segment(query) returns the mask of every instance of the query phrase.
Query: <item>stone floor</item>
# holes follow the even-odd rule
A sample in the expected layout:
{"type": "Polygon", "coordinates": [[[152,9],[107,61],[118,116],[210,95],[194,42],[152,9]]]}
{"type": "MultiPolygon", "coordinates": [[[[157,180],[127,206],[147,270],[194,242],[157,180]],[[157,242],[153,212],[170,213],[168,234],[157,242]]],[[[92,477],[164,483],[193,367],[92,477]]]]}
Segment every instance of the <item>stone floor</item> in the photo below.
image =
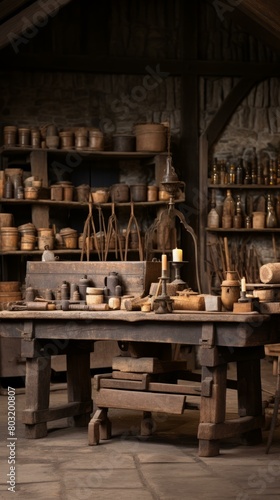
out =
{"type": "MultiPolygon", "coordinates": [[[[199,410],[188,411],[183,416],[154,415],[155,423],[154,434],[147,438],[139,437],[139,428],[141,416],[138,412],[118,410],[110,410],[109,416],[112,422],[113,438],[94,447],[87,446],[87,428],[69,428],[66,421],[62,420],[50,423],[48,437],[36,440],[27,440],[24,436],[24,427],[21,421],[21,411],[24,407],[25,391],[19,391],[16,395],[16,481],[15,494],[8,490],[7,477],[10,465],[8,463],[9,456],[7,422],[7,396],[2,391],[0,398],[1,462],[0,473],[0,498],[4,500],[13,498],[35,500],[84,500],[88,499],[101,500],[168,500],[183,499],[200,500],[204,499],[227,500],[233,499],[237,500],[276,499],[280,497],[280,427],[276,429],[269,455],[265,453],[268,429],[263,430],[263,444],[252,447],[243,446],[239,439],[229,439],[222,442],[220,455],[212,458],[203,458],[198,456],[198,444],[196,436],[199,416],[199,410]]],[[[272,374],[272,365],[266,360],[262,361],[262,377],[263,399],[268,400],[275,391],[276,378],[272,374]]],[[[51,395],[51,404],[59,404],[66,400],[65,385],[53,384],[51,395]]],[[[236,393],[232,390],[227,390],[227,412],[230,417],[236,412],[236,393]]],[[[268,427],[271,410],[266,410],[268,427]]],[[[234,366],[229,369],[234,373],[234,366]]]]}

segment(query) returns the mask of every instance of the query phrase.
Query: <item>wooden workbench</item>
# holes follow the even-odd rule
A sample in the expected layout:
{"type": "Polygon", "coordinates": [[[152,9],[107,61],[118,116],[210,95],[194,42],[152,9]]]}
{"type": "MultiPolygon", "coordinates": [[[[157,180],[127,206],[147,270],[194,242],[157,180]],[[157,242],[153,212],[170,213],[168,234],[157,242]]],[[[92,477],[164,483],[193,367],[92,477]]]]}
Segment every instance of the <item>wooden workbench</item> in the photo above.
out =
{"type": "Polygon", "coordinates": [[[200,421],[198,429],[199,449],[199,456],[213,456],[219,454],[219,440],[225,438],[242,434],[250,444],[260,442],[261,438],[262,414],[260,360],[264,354],[264,345],[280,341],[275,322],[271,316],[257,313],[242,314],[207,312],[174,312],[169,314],[117,311],[99,312],[47,311],[0,312],[1,337],[21,337],[22,356],[26,358],[26,408],[22,415],[26,428],[26,437],[33,438],[44,437],[47,433],[47,422],[66,417],[72,420],[72,425],[87,425],[92,411],[92,403],[90,369],[90,353],[96,340],[114,340],[124,344],[151,346],[151,351],[155,352],[155,346],[180,344],[201,346],[200,360],[202,368],[200,407],[200,421]],[[49,409],[50,368],[51,356],[66,352],[67,359],[68,403],[62,407],[49,409]],[[233,361],[237,362],[237,382],[239,413],[240,418],[233,420],[225,420],[226,410],[226,393],[227,363],[233,361]]]}

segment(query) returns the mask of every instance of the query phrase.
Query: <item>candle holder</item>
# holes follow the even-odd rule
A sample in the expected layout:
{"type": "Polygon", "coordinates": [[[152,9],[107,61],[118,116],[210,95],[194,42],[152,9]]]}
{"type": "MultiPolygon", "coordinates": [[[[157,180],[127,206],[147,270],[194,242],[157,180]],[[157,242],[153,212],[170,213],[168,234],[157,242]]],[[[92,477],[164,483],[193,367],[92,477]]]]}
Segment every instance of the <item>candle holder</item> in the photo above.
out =
{"type": "Polygon", "coordinates": [[[154,312],[157,314],[162,314],[171,313],[173,310],[173,300],[167,294],[166,289],[166,285],[169,278],[166,271],[162,271],[162,276],[159,278],[161,282],[161,295],[158,296],[154,299],[153,304],[154,312]]]}
{"type": "Polygon", "coordinates": [[[240,294],[240,298],[238,300],[239,303],[242,303],[249,302],[249,300],[246,296],[246,292],[245,291],[241,291],[240,294]]]}
{"type": "Polygon", "coordinates": [[[186,288],[187,288],[187,286],[186,282],[181,279],[180,270],[183,265],[184,264],[188,262],[189,261],[172,261],[172,266],[174,267],[175,273],[175,277],[173,281],[171,283],[177,287],[179,289],[177,290],[182,290],[186,288]]]}

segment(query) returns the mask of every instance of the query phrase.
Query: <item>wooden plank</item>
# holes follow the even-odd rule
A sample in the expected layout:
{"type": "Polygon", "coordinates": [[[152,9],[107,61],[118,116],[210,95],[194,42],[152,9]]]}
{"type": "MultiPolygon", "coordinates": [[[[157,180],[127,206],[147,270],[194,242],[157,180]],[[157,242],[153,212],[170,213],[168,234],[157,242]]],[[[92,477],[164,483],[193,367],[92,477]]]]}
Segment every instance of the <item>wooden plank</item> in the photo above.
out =
{"type": "Polygon", "coordinates": [[[185,396],[181,395],[168,394],[159,394],[144,392],[128,391],[109,389],[102,389],[99,391],[94,391],[94,398],[95,404],[99,407],[110,408],[131,409],[145,411],[159,412],[175,414],[182,414],[184,410],[185,400],[185,396]]]}
{"type": "Polygon", "coordinates": [[[198,429],[198,439],[213,440],[223,439],[228,438],[240,436],[243,433],[253,430],[261,428],[263,424],[263,419],[261,416],[255,417],[251,416],[247,416],[242,418],[230,419],[222,423],[210,424],[212,423],[200,423],[198,429]]]}
{"type": "Polygon", "coordinates": [[[138,381],[140,380],[142,381],[144,376],[148,374],[142,373],[123,372],[118,370],[116,371],[112,371],[112,378],[115,378],[125,380],[134,380],[138,381]]]}
{"type": "Polygon", "coordinates": [[[82,403],[74,402],[60,406],[55,408],[51,408],[44,410],[35,410],[27,409],[23,411],[22,416],[22,420],[24,424],[30,424],[28,425],[39,424],[45,422],[56,420],[68,417],[72,417],[80,415],[87,413],[91,413],[93,408],[92,401],[83,402],[82,403]]]}
{"type": "Polygon", "coordinates": [[[72,261],[69,268],[69,262],[37,262],[27,261],[26,286],[31,286],[36,289],[40,290],[45,288],[56,289],[65,280],[69,282],[78,283],[79,279],[86,275],[93,282],[92,286],[101,287],[105,287],[104,278],[112,271],[118,272],[120,278],[123,294],[140,295],[148,295],[151,282],[157,282],[161,271],[161,262],[134,261],[124,262],[119,261],[115,262],[101,262],[97,261],[87,262],[72,261]]]}
{"type": "Polygon", "coordinates": [[[12,15],[16,10],[20,9],[26,4],[26,0],[2,0],[1,3],[0,20],[12,15]]]}
{"type": "Polygon", "coordinates": [[[112,370],[119,370],[125,372],[157,373],[162,373],[171,371],[176,370],[180,370],[187,369],[187,363],[184,361],[163,361],[156,358],[148,357],[135,358],[129,357],[120,356],[113,358],[112,365],[112,370]]]}
{"type": "Polygon", "coordinates": [[[100,380],[100,388],[108,388],[117,389],[128,390],[143,391],[147,389],[147,384],[145,378],[141,381],[128,380],[112,379],[114,378],[108,379],[105,378],[100,380]]]}
{"type": "Polygon", "coordinates": [[[154,382],[150,382],[148,385],[148,390],[154,392],[163,392],[167,393],[178,394],[191,395],[200,396],[201,392],[201,391],[200,387],[194,386],[189,386],[185,384],[173,384],[154,382]]]}
{"type": "MultiPolygon", "coordinates": [[[[36,24],[33,20],[37,19],[38,13],[38,3],[34,2],[24,9],[19,12],[10,19],[5,22],[1,25],[0,40],[0,48],[4,47],[13,41],[18,54],[19,46],[16,42],[19,36],[20,37],[24,38],[26,44],[30,39],[24,37],[24,31],[27,27],[27,22],[23,22],[23,19],[27,19],[34,28],[35,37],[38,31],[38,27],[34,26],[36,24]]],[[[48,14],[41,8],[39,11],[41,14],[47,18],[52,15],[52,16],[56,13],[58,9],[68,4],[72,0],[59,0],[59,4],[58,2],[47,1],[47,8],[48,14]]]]}

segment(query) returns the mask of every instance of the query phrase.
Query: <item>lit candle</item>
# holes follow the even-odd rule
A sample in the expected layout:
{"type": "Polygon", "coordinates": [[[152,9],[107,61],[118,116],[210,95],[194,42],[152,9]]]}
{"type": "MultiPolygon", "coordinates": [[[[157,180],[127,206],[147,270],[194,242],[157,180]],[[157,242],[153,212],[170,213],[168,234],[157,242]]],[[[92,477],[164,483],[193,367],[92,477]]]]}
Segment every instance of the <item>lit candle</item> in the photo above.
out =
{"type": "Polygon", "coordinates": [[[167,271],[167,256],[166,254],[162,254],[162,271],[167,271]]]}
{"type": "Polygon", "coordinates": [[[246,292],[246,281],[244,276],[241,280],[241,290],[242,292],[246,292]]]}
{"type": "Polygon", "coordinates": [[[182,262],[183,258],[183,253],[182,249],[180,249],[176,248],[172,250],[173,261],[176,262],[182,262]]]}

